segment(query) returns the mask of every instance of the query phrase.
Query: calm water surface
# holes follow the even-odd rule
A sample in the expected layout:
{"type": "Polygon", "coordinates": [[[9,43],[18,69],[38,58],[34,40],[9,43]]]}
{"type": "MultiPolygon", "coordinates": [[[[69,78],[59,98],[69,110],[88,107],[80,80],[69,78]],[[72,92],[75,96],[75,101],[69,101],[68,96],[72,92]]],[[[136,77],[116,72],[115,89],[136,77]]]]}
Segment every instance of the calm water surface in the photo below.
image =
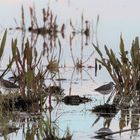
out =
{"type": "MultiPolygon", "coordinates": [[[[50,8],[57,17],[57,21],[58,25],[62,25],[63,23],[66,25],[65,38],[60,35],[57,37],[61,40],[62,52],[60,65],[66,65],[66,69],[60,68],[60,78],[64,78],[67,80],[60,82],[56,81],[57,84],[61,84],[62,88],[65,88],[64,92],[67,96],[68,94],[75,95],[85,96],[90,98],[94,101],[84,104],[77,106],[71,106],[60,103],[56,106],[54,101],[54,110],[50,113],[42,114],[45,118],[46,114],[52,116],[52,120],[55,120],[57,117],[57,123],[59,127],[60,131],[60,135],[63,136],[67,127],[73,135],[73,140],[88,140],[95,139],[94,137],[95,133],[98,129],[102,128],[104,123],[107,118],[100,118],[98,122],[93,126],[92,125],[97,118],[97,116],[89,111],[95,106],[99,105],[104,103],[103,96],[93,90],[97,87],[112,80],[111,78],[104,68],[98,71],[98,75],[96,78],[94,68],[89,69],[88,66],[94,66],[97,55],[96,52],[92,55],[90,59],[84,64],[85,68],[80,72],[73,69],[73,63],[71,55],[73,54],[75,60],[81,57],[81,53],[83,53],[82,60],[85,61],[94,50],[92,43],[93,42],[96,44],[97,39],[101,50],[103,50],[105,44],[113,49],[119,57],[118,51],[120,36],[121,34],[123,36],[126,47],[129,51],[132,41],[136,36],[140,36],[140,0],[129,1],[131,0],[117,0],[119,1],[111,0],[106,1],[102,0],[54,0],[38,0],[0,0],[0,30],[1,36],[6,28],[14,28],[21,25],[21,5],[25,6],[24,7],[25,17],[25,22],[27,29],[30,25],[29,7],[35,5],[39,25],[42,26],[42,8],[46,8],[49,6],[50,8]],[[69,40],[72,30],[70,26],[70,20],[77,29],[81,29],[81,17],[82,13],[84,17],[84,20],[89,20],[92,32],[86,46],[86,40],[84,35],[83,39],[80,34],[75,36],[72,42],[72,52],[71,54],[69,40]],[[98,28],[96,28],[97,18],[99,14],[99,19],[98,28]]],[[[12,38],[18,38],[19,48],[21,43],[22,37],[22,33],[19,31],[13,30],[8,32],[8,36],[7,45],[1,66],[2,69],[5,68],[8,61],[7,56],[11,56],[11,51],[10,44],[12,38]]],[[[124,140],[133,139],[140,139],[138,132],[136,136],[130,132],[127,132],[120,135],[118,134],[113,136],[113,139],[119,139],[124,140]]],[[[112,120],[110,124],[110,129],[113,131],[119,131],[119,126],[120,114],[118,113],[112,120]]],[[[24,137],[21,128],[17,133],[13,133],[9,135],[9,139],[17,140],[24,139],[24,137]]],[[[41,52],[43,48],[43,39],[40,35],[36,44],[37,51],[41,52]]],[[[47,76],[46,85],[50,85],[51,81],[49,81],[47,76]]],[[[26,38],[31,36],[27,30],[25,39],[26,38]]],[[[44,58],[43,64],[46,65],[47,63],[46,59],[44,58]]],[[[56,48],[55,51],[56,55],[58,55],[58,51],[56,48]]],[[[130,124],[125,128],[125,129],[129,128],[130,124]]],[[[20,125],[21,121],[16,123],[20,125]]],[[[10,72],[6,77],[10,76],[10,72]]],[[[104,98],[107,99],[108,95],[104,98]]],[[[5,139],[1,137],[0,139],[5,139]]]]}

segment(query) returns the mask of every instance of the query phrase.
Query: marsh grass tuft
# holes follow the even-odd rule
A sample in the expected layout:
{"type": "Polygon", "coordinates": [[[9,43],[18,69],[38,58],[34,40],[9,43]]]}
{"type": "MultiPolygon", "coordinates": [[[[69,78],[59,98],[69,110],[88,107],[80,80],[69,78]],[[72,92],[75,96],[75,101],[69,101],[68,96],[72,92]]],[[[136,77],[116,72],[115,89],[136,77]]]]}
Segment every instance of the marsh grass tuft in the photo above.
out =
{"type": "Polygon", "coordinates": [[[106,45],[104,46],[107,57],[106,59],[103,54],[98,47],[94,44],[93,45],[99,55],[101,59],[96,60],[105,67],[116,84],[117,85],[121,88],[121,87],[124,88],[125,91],[128,91],[125,93],[129,93],[129,91],[135,91],[137,82],[139,81],[140,77],[140,62],[139,57],[140,59],[140,52],[139,39],[137,36],[134,41],[133,39],[131,50],[130,48],[130,52],[128,52],[125,48],[124,42],[122,36],[120,38],[120,43],[119,50],[120,58],[118,58],[115,54],[112,49],[109,49],[106,45]]]}
{"type": "MultiPolygon", "coordinates": [[[[39,104],[37,105],[40,106],[39,110],[44,103],[45,103],[47,97],[47,93],[43,90],[44,88],[44,77],[47,71],[47,69],[43,69],[41,58],[42,58],[42,52],[39,56],[36,50],[36,48],[33,48],[30,44],[28,40],[26,41],[22,52],[20,52],[17,46],[17,39],[13,39],[11,44],[12,54],[12,58],[11,58],[7,67],[1,75],[0,77],[4,78],[3,77],[8,71],[12,69],[12,64],[16,65],[16,69],[14,70],[17,74],[17,78],[16,81],[19,85],[20,89],[20,95],[18,92],[18,95],[14,94],[11,94],[7,96],[0,95],[3,96],[1,103],[2,103],[2,109],[3,107],[7,110],[15,109],[20,108],[23,110],[27,110],[25,108],[29,109],[28,108],[28,106],[32,106],[35,102],[39,104]]],[[[2,57],[5,45],[6,39],[7,30],[6,30],[3,37],[0,49],[0,58],[2,57]]]]}

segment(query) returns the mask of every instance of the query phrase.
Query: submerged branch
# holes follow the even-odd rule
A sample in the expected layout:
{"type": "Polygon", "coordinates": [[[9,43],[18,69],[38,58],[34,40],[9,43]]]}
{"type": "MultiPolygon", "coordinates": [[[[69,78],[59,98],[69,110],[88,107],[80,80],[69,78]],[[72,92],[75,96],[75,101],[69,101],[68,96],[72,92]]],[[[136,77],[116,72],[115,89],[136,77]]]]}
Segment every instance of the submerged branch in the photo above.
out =
{"type": "Polygon", "coordinates": [[[101,138],[112,135],[126,132],[135,130],[139,130],[140,128],[139,126],[138,128],[134,128],[123,130],[118,131],[109,133],[104,134],[106,133],[102,134],[100,134],[94,137],[99,138],[101,138]]]}

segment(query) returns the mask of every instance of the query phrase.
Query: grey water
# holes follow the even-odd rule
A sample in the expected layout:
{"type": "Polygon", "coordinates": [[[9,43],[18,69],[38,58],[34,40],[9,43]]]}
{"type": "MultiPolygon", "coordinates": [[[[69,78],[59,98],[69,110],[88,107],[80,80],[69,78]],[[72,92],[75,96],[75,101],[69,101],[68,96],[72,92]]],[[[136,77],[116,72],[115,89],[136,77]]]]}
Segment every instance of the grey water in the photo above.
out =
{"type": "MultiPolygon", "coordinates": [[[[56,75],[56,79],[59,78],[64,78],[67,80],[61,81],[54,81],[59,85],[60,83],[64,91],[65,95],[76,95],[88,97],[92,99],[92,101],[87,103],[73,106],[62,103],[57,104],[54,100],[53,109],[51,113],[50,112],[42,113],[43,119],[46,120],[51,116],[51,120],[56,122],[58,130],[58,135],[63,136],[68,127],[71,134],[73,140],[94,140],[97,130],[103,127],[105,122],[108,122],[109,118],[100,117],[96,124],[94,126],[93,124],[98,117],[97,115],[91,112],[91,109],[98,105],[104,104],[104,103],[110,95],[105,96],[105,101],[103,100],[104,96],[99,93],[94,91],[95,88],[101,85],[113,81],[107,71],[103,68],[97,72],[97,76],[95,76],[95,58],[99,57],[95,51],[92,43],[99,44],[100,49],[104,52],[104,45],[106,45],[114,50],[117,56],[119,57],[119,52],[118,54],[120,37],[121,36],[123,37],[126,49],[129,50],[131,46],[132,41],[136,36],[140,36],[140,27],[139,29],[140,21],[139,15],[140,11],[140,2],[137,0],[132,1],[124,0],[117,0],[119,1],[111,0],[106,1],[100,0],[38,0],[40,1],[34,0],[0,0],[0,36],[2,36],[5,29],[8,29],[8,37],[4,54],[2,61],[0,65],[1,69],[5,68],[9,61],[9,57],[11,56],[11,50],[10,46],[12,38],[18,38],[18,45],[20,49],[21,47],[22,37],[23,33],[19,30],[14,30],[17,26],[21,26],[21,6],[23,5],[24,9],[26,30],[25,38],[30,38],[32,34],[28,32],[28,28],[30,25],[30,14],[29,7],[35,6],[38,24],[41,28],[42,24],[42,9],[50,7],[54,15],[57,15],[57,22],[59,27],[64,23],[66,27],[64,39],[61,35],[58,35],[59,40],[61,41],[62,51],[60,63],[59,75],[56,75]],[[70,25],[70,20],[77,30],[81,30],[81,18],[82,14],[85,22],[85,20],[89,21],[90,25],[91,32],[90,36],[86,41],[86,37],[79,34],[75,35],[72,41],[72,53],[70,47],[70,36],[72,36],[72,29],[70,25]],[[84,63],[84,67],[80,70],[75,69],[72,57],[73,56],[75,61],[81,58],[84,63]],[[9,28],[13,28],[13,30],[9,30],[9,28]],[[89,58],[90,54],[92,56],[89,58]],[[66,67],[64,68],[64,64],[66,67]],[[92,68],[88,67],[92,66],[92,68]]],[[[119,111],[115,116],[110,122],[108,127],[113,131],[119,131],[122,124],[124,129],[127,129],[131,127],[131,123],[127,124],[128,125],[122,123],[122,117],[119,111]]],[[[16,132],[8,134],[8,139],[13,140],[23,140],[26,138],[23,132],[23,123],[19,120],[15,121],[17,126],[20,126],[20,129],[16,132]]],[[[113,135],[113,139],[118,140],[118,139],[123,140],[133,139],[137,140],[140,139],[140,132],[132,132],[131,131],[120,134],[113,135]]],[[[43,41],[44,41],[42,36],[38,36],[36,44],[37,51],[41,52],[43,48],[43,41]]],[[[46,85],[54,84],[49,78],[51,77],[46,77],[46,85]]],[[[45,57],[43,61],[44,66],[48,63],[45,57]]],[[[54,51],[57,57],[58,53],[57,47],[54,51]]],[[[10,71],[5,78],[11,76],[10,71]]],[[[28,122],[24,123],[26,129],[28,125],[28,122]]],[[[30,125],[32,125],[36,122],[32,121],[30,125]]],[[[37,139],[36,135],[33,139],[37,139]]],[[[0,139],[4,139],[4,137],[0,137],[0,139]]],[[[56,43],[58,44],[58,39],[56,43]]],[[[125,123],[125,118],[123,118],[125,123]]]]}

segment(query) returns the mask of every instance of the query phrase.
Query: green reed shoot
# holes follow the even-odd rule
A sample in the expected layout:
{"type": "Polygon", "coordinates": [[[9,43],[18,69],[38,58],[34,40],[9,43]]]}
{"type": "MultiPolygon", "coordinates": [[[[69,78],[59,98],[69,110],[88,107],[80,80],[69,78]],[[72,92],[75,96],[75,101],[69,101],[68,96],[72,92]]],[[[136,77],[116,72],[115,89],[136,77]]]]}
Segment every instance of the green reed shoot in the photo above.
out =
{"type": "Polygon", "coordinates": [[[17,46],[17,40],[14,40],[12,43],[12,52],[15,65],[16,63],[17,69],[17,70],[19,78],[19,83],[22,95],[28,94],[26,95],[31,98],[33,97],[36,97],[41,91],[42,93],[42,87],[44,83],[44,78],[45,74],[47,71],[47,69],[43,69],[43,67],[41,63],[42,53],[38,56],[38,54],[35,48],[31,47],[28,38],[24,46],[23,53],[20,52],[17,46]],[[27,88],[27,93],[25,93],[25,88],[27,88]]]}
{"type": "Polygon", "coordinates": [[[0,61],[3,54],[6,42],[7,36],[7,31],[6,29],[2,38],[2,40],[0,46],[0,61]]]}
{"type": "Polygon", "coordinates": [[[135,39],[134,41],[133,39],[132,46],[130,52],[128,52],[125,48],[124,42],[122,37],[120,37],[120,43],[119,50],[120,58],[116,57],[116,56],[112,49],[109,49],[105,44],[105,51],[107,55],[107,58],[105,58],[103,54],[98,47],[94,44],[93,45],[99,55],[101,59],[98,59],[98,62],[102,64],[107,70],[114,81],[115,83],[121,87],[123,87],[127,90],[129,89],[134,90],[136,86],[136,84],[140,75],[139,76],[140,70],[140,59],[139,61],[140,55],[140,51],[139,40],[137,36],[135,39]]]}

